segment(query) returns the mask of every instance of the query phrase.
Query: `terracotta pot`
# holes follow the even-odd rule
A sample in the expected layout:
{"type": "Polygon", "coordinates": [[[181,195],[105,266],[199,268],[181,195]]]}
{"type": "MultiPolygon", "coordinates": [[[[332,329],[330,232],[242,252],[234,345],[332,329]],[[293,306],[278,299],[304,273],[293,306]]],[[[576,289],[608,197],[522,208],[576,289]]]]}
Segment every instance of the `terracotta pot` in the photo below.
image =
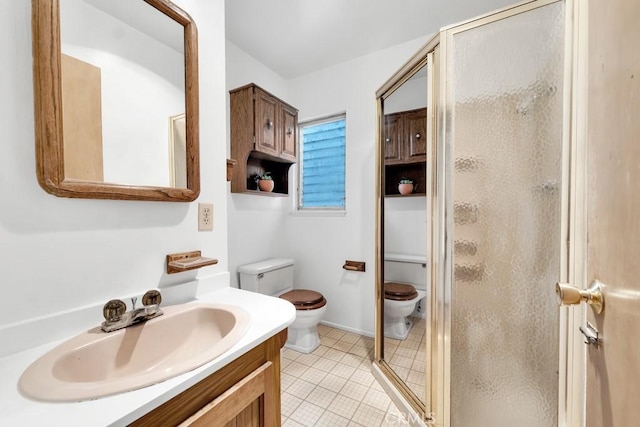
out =
{"type": "Polygon", "coordinates": [[[259,180],[258,183],[259,190],[265,192],[269,192],[273,191],[274,187],[274,181],[272,180],[259,180]]]}
{"type": "Polygon", "coordinates": [[[413,193],[414,185],[412,184],[399,184],[398,187],[398,189],[401,195],[407,195],[413,193]]]}

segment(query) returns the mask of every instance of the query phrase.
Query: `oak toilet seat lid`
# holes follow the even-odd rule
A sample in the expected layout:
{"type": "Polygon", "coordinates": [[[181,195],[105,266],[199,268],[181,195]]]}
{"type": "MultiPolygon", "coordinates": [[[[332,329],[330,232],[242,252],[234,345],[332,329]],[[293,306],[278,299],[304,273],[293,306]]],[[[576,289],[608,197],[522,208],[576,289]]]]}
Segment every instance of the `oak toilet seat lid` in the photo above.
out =
{"type": "Polygon", "coordinates": [[[401,301],[411,300],[417,297],[418,293],[413,285],[403,283],[391,282],[385,282],[384,287],[385,299],[401,301]]]}
{"type": "Polygon", "coordinates": [[[326,305],[326,300],[322,294],[316,291],[301,289],[294,289],[283,294],[279,297],[291,302],[295,306],[296,310],[311,310],[320,308],[326,305]]]}

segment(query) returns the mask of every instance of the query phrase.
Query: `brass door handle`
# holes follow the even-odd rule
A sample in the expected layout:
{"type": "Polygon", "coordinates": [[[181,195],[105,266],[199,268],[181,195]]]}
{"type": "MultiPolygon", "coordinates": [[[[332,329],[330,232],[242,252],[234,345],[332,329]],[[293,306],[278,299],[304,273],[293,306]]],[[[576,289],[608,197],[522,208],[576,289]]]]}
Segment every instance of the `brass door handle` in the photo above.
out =
{"type": "Polygon", "coordinates": [[[604,298],[601,291],[602,283],[596,280],[594,280],[589,288],[585,290],[580,289],[569,284],[559,283],[556,284],[556,292],[558,299],[560,305],[573,305],[578,304],[581,302],[586,302],[593,308],[596,314],[600,314],[604,308],[604,298]]]}

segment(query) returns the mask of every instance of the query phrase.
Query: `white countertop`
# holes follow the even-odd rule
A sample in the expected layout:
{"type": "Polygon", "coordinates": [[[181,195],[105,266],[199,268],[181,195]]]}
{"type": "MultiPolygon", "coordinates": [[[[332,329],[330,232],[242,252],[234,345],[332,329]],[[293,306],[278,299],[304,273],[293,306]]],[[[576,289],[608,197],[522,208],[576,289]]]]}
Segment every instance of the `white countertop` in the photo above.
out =
{"type": "Polygon", "coordinates": [[[236,345],[219,357],[199,368],[157,384],[141,389],[90,401],[71,403],[47,403],[34,401],[24,397],[18,392],[17,383],[23,371],[36,359],[65,340],[58,341],[9,355],[0,359],[0,426],[73,426],[125,426],[218,370],[266,339],[290,325],[295,318],[295,308],[289,303],[280,299],[232,288],[225,288],[200,296],[196,301],[200,302],[221,303],[240,306],[251,314],[251,324],[247,333],[236,345]]]}

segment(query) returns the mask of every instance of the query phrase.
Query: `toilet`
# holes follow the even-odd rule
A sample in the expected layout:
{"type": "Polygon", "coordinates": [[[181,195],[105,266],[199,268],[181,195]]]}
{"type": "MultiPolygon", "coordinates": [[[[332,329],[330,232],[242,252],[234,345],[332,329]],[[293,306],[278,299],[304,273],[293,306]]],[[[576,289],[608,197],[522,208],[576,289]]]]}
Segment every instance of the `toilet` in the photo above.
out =
{"type": "Polygon", "coordinates": [[[285,346],[301,353],[309,353],[315,350],[320,344],[320,340],[317,330],[317,326],[326,311],[326,300],[322,294],[316,291],[303,289],[293,289],[293,276],[294,260],[287,258],[273,258],[238,267],[240,289],[283,298],[292,303],[296,309],[296,318],[289,328],[287,341],[285,346]]]}
{"type": "Polygon", "coordinates": [[[401,254],[385,254],[384,313],[384,333],[386,337],[405,341],[413,324],[410,315],[424,317],[424,299],[426,295],[426,260],[424,256],[401,254]],[[422,304],[418,305],[421,300],[422,304]]]}

